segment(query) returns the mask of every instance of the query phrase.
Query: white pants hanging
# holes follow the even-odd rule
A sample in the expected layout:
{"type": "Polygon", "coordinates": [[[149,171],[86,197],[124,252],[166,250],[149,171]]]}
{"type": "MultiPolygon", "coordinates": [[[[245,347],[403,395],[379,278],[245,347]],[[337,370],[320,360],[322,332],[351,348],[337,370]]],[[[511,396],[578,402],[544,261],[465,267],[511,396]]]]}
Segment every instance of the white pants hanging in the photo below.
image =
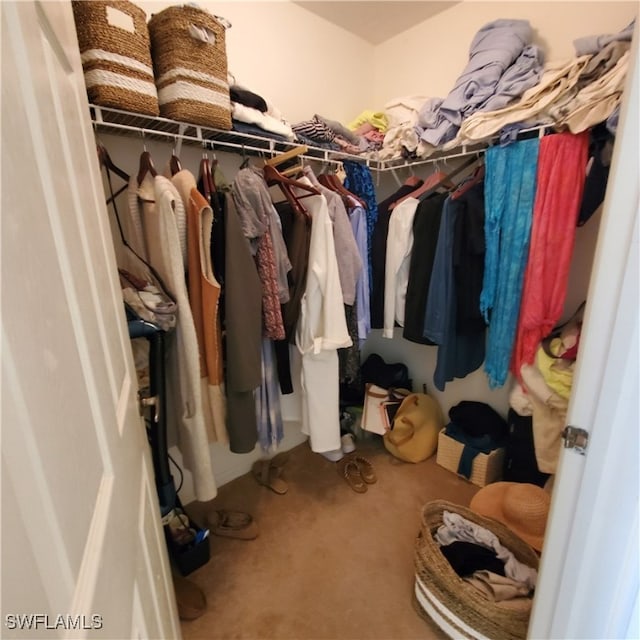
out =
{"type": "Polygon", "coordinates": [[[340,433],[339,392],[339,367],[337,350],[324,350],[317,354],[310,353],[302,355],[302,384],[303,388],[302,405],[302,433],[309,436],[311,449],[318,453],[341,449],[340,433]]]}

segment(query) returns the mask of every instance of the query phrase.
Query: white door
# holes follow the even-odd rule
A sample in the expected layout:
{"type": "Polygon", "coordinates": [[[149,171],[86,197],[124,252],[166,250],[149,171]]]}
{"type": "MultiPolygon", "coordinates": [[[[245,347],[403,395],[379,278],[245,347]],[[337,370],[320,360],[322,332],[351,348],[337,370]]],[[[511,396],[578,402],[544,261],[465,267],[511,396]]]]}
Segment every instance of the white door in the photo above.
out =
{"type": "Polygon", "coordinates": [[[69,2],[2,2],[2,201],[1,205],[2,377],[2,638],[89,637],[116,639],[181,637],[144,428],[136,408],[136,383],[116,273],[116,267],[85,92],[71,7],[69,2]]]}
{"type": "Polygon", "coordinates": [[[638,604],[639,584],[639,441],[638,416],[640,391],[638,325],[639,308],[639,165],[640,119],[638,85],[638,32],[636,28],[633,54],[618,131],[590,286],[573,392],[568,412],[568,423],[589,431],[589,443],[585,457],[566,449],[560,459],[529,634],[531,638],[596,639],[639,638],[638,604]]]}

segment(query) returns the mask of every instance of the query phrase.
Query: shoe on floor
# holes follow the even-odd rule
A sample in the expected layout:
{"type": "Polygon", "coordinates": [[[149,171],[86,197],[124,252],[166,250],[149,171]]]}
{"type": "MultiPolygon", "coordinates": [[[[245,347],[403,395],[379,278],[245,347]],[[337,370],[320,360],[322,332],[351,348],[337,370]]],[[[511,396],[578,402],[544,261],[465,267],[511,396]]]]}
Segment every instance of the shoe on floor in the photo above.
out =
{"type": "Polygon", "coordinates": [[[338,469],[341,473],[352,490],[359,493],[363,493],[367,491],[367,484],[364,482],[357,464],[353,459],[347,459],[343,464],[339,465],[338,469]]]}
{"type": "Polygon", "coordinates": [[[353,460],[358,467],[360,474],[362,478],[367,484],[371,484],[376,483],[377,479],[373,466],[369,460],[361,456],[356,456],[353,460]]]}
{"type": "Polygon", "coordinates": [[[259,532],[257,525],[250,514],[240,511],[217,509],[209,512],[206,517],[208,525],[212,533],[219,536],[245,540],[251,540],[256,538],[259,532]]]}
{"type": "Polygon", "coordinates": [[[342,448],[342,453],[347,454],[354,452],[356,448],[354,438],[352,434],[348,433],[342,436],[341,438],[342,448]]]}
{"type": "Polygon", "coordinates": [[[319,453],[328,460],[332,462],[336,462],[342,459],[344,454],[342,449],[338,449],[330,451],[324,452],[319,453]]]}

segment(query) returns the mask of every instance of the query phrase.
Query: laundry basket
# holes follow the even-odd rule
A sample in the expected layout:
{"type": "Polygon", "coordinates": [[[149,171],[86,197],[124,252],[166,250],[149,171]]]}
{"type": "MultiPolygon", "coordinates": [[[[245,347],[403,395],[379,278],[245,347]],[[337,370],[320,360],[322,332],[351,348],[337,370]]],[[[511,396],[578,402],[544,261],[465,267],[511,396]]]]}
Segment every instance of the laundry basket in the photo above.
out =
{"type": "Polygon", "coordinates": [[[158,97],[154,79],[146,14],[143,10],[127,0],[73,0],[72,5],[88,97],[90,102],[97,105],[122,109],[142,114],[155,116],[159,115],[158,97]]]}
{"type": "Polygon", "coordinates": [[[442,553],[433,535],[443,523],[443,513],[447,511],[459,514],[468,520],[489,530],[497,536],[501,544],[511,551],[520,562],[537,570],[539,562],[537,554],[530,546],[499,522],[481,516],[462,506],[440,500],[428,502],[423,508],[421,527],[416,543],[414,556],[415,574],[414,605],[419,614],[436,625],[451,638],[480,639],[522,640],[526,638],[530,612],[530,599],[507,600],[500,602],[491,601],[476,588],[458,576],[442,553]]]}
{"type": "Polygon", "coordinates": [[[171,119],[226,130],[231,130],[231,109],[227,71],[225,27],[222,22],[207,11],[191,6],[172,6],[152,16],[149,22],[152,55],[161,115],[171,119]]]}

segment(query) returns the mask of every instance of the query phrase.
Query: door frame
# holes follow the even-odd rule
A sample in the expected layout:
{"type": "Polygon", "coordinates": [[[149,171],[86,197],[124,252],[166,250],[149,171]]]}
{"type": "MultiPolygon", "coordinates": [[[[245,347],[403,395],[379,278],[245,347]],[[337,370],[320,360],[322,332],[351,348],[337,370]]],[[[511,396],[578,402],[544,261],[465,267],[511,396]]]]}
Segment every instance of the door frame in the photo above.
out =
{"type": "Polygon", "coordinates": [[[539,578],[529,630],[530,638],[638,638],[638,541],[639,487],[638,464],[639,353],[638,338],[638,255],[639,171],[638,29],[636,25],[630,63],[589,289],[579,358],[574,378],[574,387],[567,415],[567,424],[585,429],[590,434],[586,455],[563,449],[556,477],[539,578]]]}

